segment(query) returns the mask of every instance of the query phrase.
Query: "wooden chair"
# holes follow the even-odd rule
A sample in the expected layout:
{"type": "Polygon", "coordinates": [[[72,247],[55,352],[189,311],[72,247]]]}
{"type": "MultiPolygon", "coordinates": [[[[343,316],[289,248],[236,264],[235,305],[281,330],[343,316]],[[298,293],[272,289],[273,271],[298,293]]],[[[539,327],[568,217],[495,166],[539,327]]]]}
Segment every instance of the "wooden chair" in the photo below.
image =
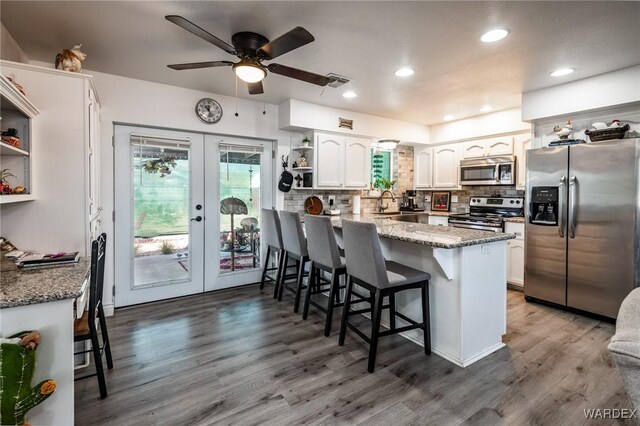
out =
{"type": "Polygon", "coordinates": [[[392,261],[386,261],[383,255],[375,224],[355,221],[343,220],[342,225],[348,279],[338,345],[343,346],[347,327],[351,329],[370,345],[369,351],[368,370],[371,374],[374,371],[378,340],[382,336],[400,333],[417,328],[423,330],[424,344],[424,351],[428,356],[431,352],[429,301],[429,287],[430,274],[392,261]],[[421,289],[422,322],[420,323],[395,310],[395,295],[409,289],[421,289]],[[351,303],[360,303],[360,300],[351,301],[354,283],[370,291],[369,303],[371,308],[350,311],[351,303]],[[365,313],[371,313],[372,326],[370,337],[348,322],[349,316],[365,313]],[[390,330],[380,332],[381,311],[388,308],[390,316],[390,330]],[[396,327],[396,318],[400,318],[410,325],[400,327],[396,327]],[[383,305],[383,298],[388,296],[389,304],[383,305]]]}
{"type": "Polygon", "coordinates": [[[107,398],[107,389],[102,360],[102,353],[106,355],[108,369],[113,369],[113,364],[108,334],[102,301],[105,263],[106,241],[107,235],[104,233],[92,242],[91,262],[89,292],[89,309],[83,313],[82,317],[74,321],[74,342],[83,342],[90,341],[91,348],[83,351],[76,352],[75,355],[91,352],[93,355],[96,373],[76,378],[77,381],[97,375],[101,399],[107,398]],[[101,336],[102,344],[100,344],[99,333],[101,336]]]}

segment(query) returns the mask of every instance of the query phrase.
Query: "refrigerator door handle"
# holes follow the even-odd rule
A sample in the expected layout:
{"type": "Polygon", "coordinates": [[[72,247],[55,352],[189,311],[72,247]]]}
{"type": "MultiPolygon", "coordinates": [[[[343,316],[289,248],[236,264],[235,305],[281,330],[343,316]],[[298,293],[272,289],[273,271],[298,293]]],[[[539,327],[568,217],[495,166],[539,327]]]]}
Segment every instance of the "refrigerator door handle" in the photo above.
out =
{"type": "Polygon", "coordinates": [[[565,221],[565,204],[564,202],[565,196],[564,192],[566,183],[566,176],[561,176],[558,186],[558,216],[559,214],[558,223],[558,232],[560,238],[564,238],[565,226],[566,226],[565,221]]]}
{"type": "Polygon", "coordinates": [[[576,203],[577,193],[577,180],[575,176],[571,176],[569,180],[569,216],[569,237],[573,239],[575,236],[576,221],[577,211],[576,203]]]}

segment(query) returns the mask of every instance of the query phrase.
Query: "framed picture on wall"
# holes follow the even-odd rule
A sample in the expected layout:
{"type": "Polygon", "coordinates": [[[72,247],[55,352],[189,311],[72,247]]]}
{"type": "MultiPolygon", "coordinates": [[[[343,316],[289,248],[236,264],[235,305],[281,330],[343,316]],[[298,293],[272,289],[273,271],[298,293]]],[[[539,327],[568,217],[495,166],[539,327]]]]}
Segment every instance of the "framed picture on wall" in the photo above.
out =
{"type": "Polygon", "coordinates": [[[431,200],[431,211],[450,211],[450,203],[451,193],[448,191],[444,191],[442,192],[433,192],[431,200]]]}

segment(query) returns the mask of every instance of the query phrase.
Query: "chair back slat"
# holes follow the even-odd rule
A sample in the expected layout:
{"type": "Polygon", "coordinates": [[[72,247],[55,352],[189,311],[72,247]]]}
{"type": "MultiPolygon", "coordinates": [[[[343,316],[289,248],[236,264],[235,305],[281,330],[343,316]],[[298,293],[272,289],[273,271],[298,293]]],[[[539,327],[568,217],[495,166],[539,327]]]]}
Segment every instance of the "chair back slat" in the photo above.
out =
{"type": "Polygon", "coordinates": [[[305,218],[305,226],[307,238],[307,244],[310,261],[332,269],[336,269],[340,267],[342,263],[336,238],[331,221],[330,217],[315,216],[307,215],[305,218]]]}
{"type": "Polygon", "coordinates": [[[354,221],[343,219],[342,224],[345,254],[347,269],[348,274],[362,281],[378,287],[383,287],[389,284],[386,267],[386,263],[382,251],[378,234],[376,229],[376,225],[372,223],[354,221]]]}
{"type": "Polygon", "coordinates": [[[307,244],[302,227],[301,221],[298,213],[294,212],[280,211],[279,213],[281,222],[283,247],[286,251],[299,257],[304,257],[308,255],[307,244]]]}
{"type": "Polygon", "coordinates": [[[261,228],[262,238],[264,238],[267,245],[281,250],[283,249],[281,225],[278,213],[275,209],[269,209],[263,208],[261,211],[262,223],[261,228]]]}

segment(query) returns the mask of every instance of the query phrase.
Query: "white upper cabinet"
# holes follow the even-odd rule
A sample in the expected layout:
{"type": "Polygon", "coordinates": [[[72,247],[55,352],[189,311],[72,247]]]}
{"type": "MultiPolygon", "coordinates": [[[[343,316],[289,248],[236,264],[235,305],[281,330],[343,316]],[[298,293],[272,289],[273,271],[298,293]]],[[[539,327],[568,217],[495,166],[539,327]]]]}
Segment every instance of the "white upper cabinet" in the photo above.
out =
{"type": "Polygon", "coordinates": [[[459,167],[458,144],[450,144],[438,146],[433,148],[433,187],[441,189],[456,189],[459,185],[459,167]]]}
{"type": "Polygon", "coordinates": [[[345,144],[344,169],[344,188],[367,188],[370,175],[370,152],[371,142],[367,139],[348,137],[345,144]]]}
{"type": "Polygon", "coordinates": [[[426,146],[416,146],[414,149],[414,187],[417,189],[429,189],[433,187],[433,148],[426,146]]]}
{"type": "Polygon", "coordinates": [[[527,133],[527,134],[515,136],[514,148],[516,157],[516,174],[517,172],[516,181],[516,189],[525,189],[526,183],[526,151],[531,149],[531,134],[527,133]]]}
{"type": "Polygon", "coordinates": [[[345,149],[345,138],[339,136],[323,134],[316,134],[316,149],[315,162],[316,186],[320,188],[338,188],[343,186],[343,164],[345,149]]]}
{"type": "Polygon", "coordinates": [[[512,155],[514,148],[513,137],[504,137],[502,138],[495,138],[478,140],[465,143],[462,146],[463,151],[462,155],[464,159],[471,158],[475,158],[488,156],[507,155],[512,155]]]}

